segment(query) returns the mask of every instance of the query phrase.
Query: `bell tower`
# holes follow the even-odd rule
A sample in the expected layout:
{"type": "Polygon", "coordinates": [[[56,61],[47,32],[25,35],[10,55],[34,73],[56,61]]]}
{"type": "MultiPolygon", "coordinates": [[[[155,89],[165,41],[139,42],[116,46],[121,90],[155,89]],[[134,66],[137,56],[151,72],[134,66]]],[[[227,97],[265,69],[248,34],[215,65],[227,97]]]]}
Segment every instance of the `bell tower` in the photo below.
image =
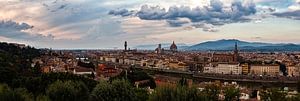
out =
{"type": "Polygon", "coordinates": [[[234,62],[238,62],[239,55],[238,52],[238,47],[237,42],[235,42],[234,55],[234,62]]]}
{"type": "Polygon", "coordinates": [[[127,51],[127,41],[125,41],[124,46],[124,51],[127,51]]]}

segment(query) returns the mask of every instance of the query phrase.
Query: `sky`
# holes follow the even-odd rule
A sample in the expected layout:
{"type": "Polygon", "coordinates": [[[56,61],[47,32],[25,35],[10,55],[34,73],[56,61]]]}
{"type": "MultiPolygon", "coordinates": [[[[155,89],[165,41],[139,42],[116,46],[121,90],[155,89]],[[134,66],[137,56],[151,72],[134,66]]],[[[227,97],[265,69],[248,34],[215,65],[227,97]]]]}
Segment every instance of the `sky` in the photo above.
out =
{"type": "Polygon", "coordinates": [[[300,44],[300,0],[0,0],[0,42],[23,43],[39,48],[68,49],[109,49],[122,48],[125,40],[130,48],[139,45],[166,43],[170,43],[173,41],[190,45],[196,44],[201,42],[224,39],[236,39],[253,42],[286,43],[293,43],[300,44]]]}

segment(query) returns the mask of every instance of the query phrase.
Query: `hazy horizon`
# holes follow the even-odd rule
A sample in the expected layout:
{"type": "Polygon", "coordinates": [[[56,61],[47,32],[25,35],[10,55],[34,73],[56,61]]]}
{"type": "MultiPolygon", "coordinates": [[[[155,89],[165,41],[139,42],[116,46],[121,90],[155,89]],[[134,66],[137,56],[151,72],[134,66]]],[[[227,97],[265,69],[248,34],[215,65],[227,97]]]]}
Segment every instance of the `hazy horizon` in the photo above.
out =
{"type": "MultiPolygon", "coordinates": [[[[32,45],[24,43],[16,43],[19,44],[24,44],[28,46],[32,46],[36,48],[42,49],[46,48],[46,49],[63,50],[123,50],[124,48],[124,46],[118,47],[112,47],[96,48],[79,48],[81,47],[77,48],[60,48],[44,47],[36,47],[32,45]]],[[[180,43],[176,43],[176,42],[174,43],[178,46],[191,46],[207,42],[213,42],[223,40],[236,40],[246,42],[253,43],[257,43],[274,44],[293,44],[300,45],[299,43],[285,43],[279,42],[281,43],[271,42],[254,41],[248,41],[236,39],[219,39],[215,40],[208,40],[201,42],[193,44],[180,43]]],[[[156,43],[150,44],[152,43],[146,44],[140,44],[133,46],[130,45],[130,42],[126,41],[128,42],[128,48],[132,49],[145,50],[153,50],[159,45],[157,44],[162,44],[162,46],[166,46],[165,48],[172,44],[172,42],[166,43],[156,43]],[[152,49],[141,49],[138,47],[145,46],[151,46],[153,45],[156,47],[152,49]]],[[[124,45],[124,41],[123,43],[119,43],[123,45],[124,45]]],[[[7,42],[10,43],[15,43],[13,42],[7,42]]]]}

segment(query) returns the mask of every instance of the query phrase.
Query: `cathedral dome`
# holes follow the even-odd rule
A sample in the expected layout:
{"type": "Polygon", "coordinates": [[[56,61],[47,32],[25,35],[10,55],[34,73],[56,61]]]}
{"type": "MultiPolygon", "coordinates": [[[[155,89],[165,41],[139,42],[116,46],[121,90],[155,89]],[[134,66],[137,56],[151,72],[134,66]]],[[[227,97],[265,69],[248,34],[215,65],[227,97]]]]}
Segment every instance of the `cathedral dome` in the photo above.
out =
{"type": "Polygon", "coordinates": [[[177,50],[177,46],[174,42],[174,40],[171,46],[170,45],[170,50],[174,50],[175,52],[177,50]]]}

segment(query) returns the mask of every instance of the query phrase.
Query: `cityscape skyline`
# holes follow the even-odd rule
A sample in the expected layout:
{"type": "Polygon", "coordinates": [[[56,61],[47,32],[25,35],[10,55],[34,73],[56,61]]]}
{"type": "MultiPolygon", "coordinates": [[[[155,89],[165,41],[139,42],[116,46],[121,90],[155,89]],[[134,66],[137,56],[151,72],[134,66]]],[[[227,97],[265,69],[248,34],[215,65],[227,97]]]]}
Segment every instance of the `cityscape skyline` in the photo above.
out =
{"type": "Polygon", "coordinates": [[[1,0],[0,21],[0,40],[5,42],[24,43],[39,48],[68,49],[111,49],[115,47],[122,49],[124,41],[128,41],[129,47],[140,45],[167,43],[174,41],[177,43],[184,43],[190,45],[198,44],[198,43],[223,39],[235,39],[252,42],[283,43],[291,43],[300,44],[298,35],[300,23],[299,17],[300,7],[300,0],[204,0],[200,1],[196,0],[188,0],[182,1],[174,0],[170,1],[152,0],[142,1],[130,0],[118,0],[112,1],[100,0],[47,0],[43,1],[31,0],[1,0]]]}
{"type": "Polygon", "coordinates": [[[0,0],[0,101],[300,101],[300,0],[0,0]]]}

